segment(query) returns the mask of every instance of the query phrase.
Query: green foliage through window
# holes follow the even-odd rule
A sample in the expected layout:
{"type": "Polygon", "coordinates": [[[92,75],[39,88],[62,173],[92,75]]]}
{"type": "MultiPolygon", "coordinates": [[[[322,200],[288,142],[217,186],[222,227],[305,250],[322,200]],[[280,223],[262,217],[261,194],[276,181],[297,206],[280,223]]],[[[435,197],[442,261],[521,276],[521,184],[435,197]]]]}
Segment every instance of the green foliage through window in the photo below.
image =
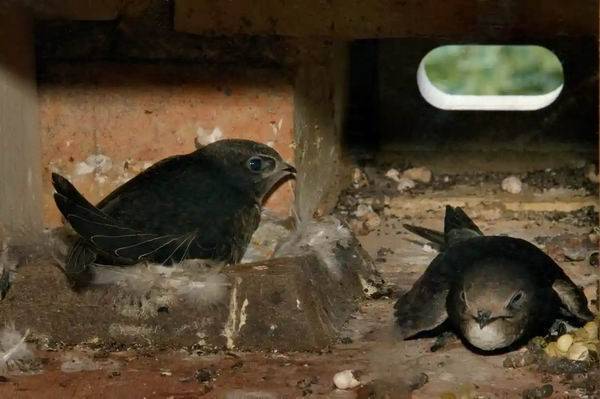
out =
{"type": "Polygon", "coordinates": [[[547,49],[539,46],[497,45],[449,45],[436,48],[427,54],[425,58],[425,69],[427,76],[433,85],[447,94],[482,95],[540,95],[550,92],[563,84],[563,73],[562,66],[556,55],[547,49]]]}

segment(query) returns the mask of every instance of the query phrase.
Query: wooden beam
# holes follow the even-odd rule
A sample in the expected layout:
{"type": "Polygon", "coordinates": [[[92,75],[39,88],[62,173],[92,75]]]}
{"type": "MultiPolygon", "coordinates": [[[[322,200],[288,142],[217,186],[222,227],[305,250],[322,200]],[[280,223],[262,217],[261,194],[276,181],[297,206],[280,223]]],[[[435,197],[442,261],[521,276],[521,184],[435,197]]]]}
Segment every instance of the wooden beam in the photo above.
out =
{"type": "Polygon", "coordinates": [[[32,17],[26,11],[12,8],[0,10],[0,223],[7,231],[9,236],[13,238],[12,243],[25,244],[36,238],[41,231],[41,157],[35,72],[32,17]]]}
{"type": "Polygon", "coordinates": [[[83,20],[111,20],[117,18],[121,10],[128,1],[118,0],[45,0],[33,3],[36,18],[43,19],[60,19],[83,20]]]}
{"type": "Polygon", "coordinates": [[[225,1],[203,0],[175,0],[175,28],[180,31],[198,34],[275,34],[287,36],[311,36],[332,37],[346,39],[363,38],[412,37],[440,37],[460,39],[512,39],[522,37],[540,38],[561,35],[597,35],[598,0],[581,0],[574,4],[557,1],[533,0],[510,0],[506,1],[484,0],[424,0],[420,1],[374,0],[370,1],[358,0],[291,0],[283,2],[279,0],[241,0],[225,1]]]}

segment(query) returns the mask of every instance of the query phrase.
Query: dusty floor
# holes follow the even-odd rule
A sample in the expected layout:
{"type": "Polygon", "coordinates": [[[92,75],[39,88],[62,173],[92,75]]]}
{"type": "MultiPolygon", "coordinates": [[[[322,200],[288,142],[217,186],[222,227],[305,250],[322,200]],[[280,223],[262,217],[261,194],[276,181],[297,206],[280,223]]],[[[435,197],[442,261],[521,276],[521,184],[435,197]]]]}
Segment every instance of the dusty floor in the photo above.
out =
{"type": "MultiPolygon", "coordinates": [[[[358,398],[377,397],[371,393],[378,387],[391,398],[472,398],[476,397],[503,398],[521,397],[524,390],[551,383],[555,397],[600,397],[600,392],[586,391],[578,386],[578,376],[550,375],[527,368],[510,369],[502,366],[507,355],[483,356],[472,354],[457,341],[435,352],[429,351],[434,339],[397,342],[393,339],[392,307],[394,299],[384,298],[366,301],[341,333],[341,342],[320,353],[231,353],[201,354],[184,351],[173,353],[150,353],[130,352],[106,353],[77,348],[67,352],[37,351],[36,356],[41,362],[40,371],[29,374],[16,374],[0,379],[0,397],[21,398],[53,398],[62,397],[95,398],[103,397],[118,398],[294,398],[301,397],[358,398]],[[343,369],[359,370],[361,382],[379,381],[351,392],[334,390],[332,376],[343,369]]],[[[376,261],[386,280],[400,291],[408,289],[435,255],[433,250],[401,227],[403,222],[441,229],[442,206],[448,202],[465,207],[486,234],[505,234],[525,238],[545,247],[577,283],[584,286],[589,297],[595,296],[595,282],[600,276],[599,268],[591,266],[586,256],[590,249],[573,255],[598,221],[593,211],[567,212],[586,204],[596,202],[597,188],[570,187],[571,191],[549,192],[532,184],[519,195],[509,195],[498,189],[497,178],[470,183],[464,181],[443,187],[420,185],[413,191],[401,194],[388,190],[389,199],[379,198],[372,207],[381,219],[381,224],[358,239],[376,261]],[[570,234],[580,239],[570,251],[564,242],[549,239],[570,234]],[[519,209],[510,209],[509,203],[519,204],[519,209]]],[[[372,186],[350,192],[350,197],[367,199],[383,197],[383,191],[372,186]]],[[[350,216],[361,200],[348,205],[342,200],[350,216]]]]}

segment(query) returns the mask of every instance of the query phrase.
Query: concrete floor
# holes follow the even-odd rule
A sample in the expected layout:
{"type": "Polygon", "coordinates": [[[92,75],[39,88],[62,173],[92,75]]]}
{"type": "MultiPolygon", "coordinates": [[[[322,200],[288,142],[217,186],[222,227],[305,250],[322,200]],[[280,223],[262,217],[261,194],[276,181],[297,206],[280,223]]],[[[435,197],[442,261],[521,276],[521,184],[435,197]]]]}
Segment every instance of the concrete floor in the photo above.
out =
{"type": "MultiPolygon", "coordinates": [[[[555,397],[585,397],[566,377],[539,373],[527,368],[514,369],[504,368],[502,364],[506,355],[482,356],[471,353],[459,342],[452,343],[437,352],[430,352],[433,338],[398,342],[393,337],[392,298],[365,301],[341,333],[342,342],[320,353],[230,353],[200,354],[183,351],[165,353],[123,352],[105,353],[77,347],[69,351],[36,351],[42,362],[42,371],[28,375],[12,375],[0,384],[0,397],[23,398],[46,398],[66,397],[89,398],[109,397],[114,398],[295,398],[299,397],[332,398],[403,397],[424,398],[518,398],[525,389],[552,383],[555,397]],[[362,383],[376,380],[382,383],[381,396],[369,396],[367,387],[351,391],[335,391],[332,382],[333,374],[344,369],[359,370],[362,383]],[[423,373],[427,374],[427,384],[417,383],[423,373]],[[423,385],[411,393],[411,385],[423,385]]],[[[408,289],[436,254],[400,226],[404,222],[436,228],[442,228],[442,205],[457,198],[449,189],[444,195],[427,193],[394,197],[392,203],[413,204],[410,212],[391,207],[383,217],[379,228],[359,238],[364,247],[376,261],[386,280],[402,290],[408,289]]],[[[571,218],[552,220],[541,213],[516,213],[495,206],[500,202],[480,187],[476,190],[481,200],[476,204],[468,204],[466,210],[486,234],[508,234],[533,241],[535,237],[560,235],[566,233],[587,234],[593,226],[585,219],[571,218]]],[[[580,262],[559,262],[574,281],[587,287],[586,292],[591,298],[595,282],[600,276],[599,269],[580,262]]],[[[513,201],[527,204],[528,199],[515,196],[513,201]]],[[[563,207],[569,205],[567,197],[556,202],[563,207]]],[[[588,196],[585,200],[595,201],[588,196]]]]}

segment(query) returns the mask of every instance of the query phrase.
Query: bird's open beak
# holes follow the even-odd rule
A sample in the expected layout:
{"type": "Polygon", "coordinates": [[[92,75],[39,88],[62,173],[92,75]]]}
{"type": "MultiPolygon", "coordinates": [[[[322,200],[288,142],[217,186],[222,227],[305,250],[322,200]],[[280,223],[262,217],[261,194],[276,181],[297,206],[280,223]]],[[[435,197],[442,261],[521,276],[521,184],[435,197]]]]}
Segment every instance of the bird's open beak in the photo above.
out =
{"type": "Polygon", "coordinates": [[[493,320],[491,318],[491,313],[488,311],[478,311],[477,316],[474,318],[478,325],[479,325],[480,329],[482,329],[493,320]]]}
{"type": "Polygon", "coordinates": [[[287,163],[284,163],[283,168],[282,170],[289,173],[290,174],[294,174],[294,176],[297,172],[296,168],[293,166],[287,163]]]}

